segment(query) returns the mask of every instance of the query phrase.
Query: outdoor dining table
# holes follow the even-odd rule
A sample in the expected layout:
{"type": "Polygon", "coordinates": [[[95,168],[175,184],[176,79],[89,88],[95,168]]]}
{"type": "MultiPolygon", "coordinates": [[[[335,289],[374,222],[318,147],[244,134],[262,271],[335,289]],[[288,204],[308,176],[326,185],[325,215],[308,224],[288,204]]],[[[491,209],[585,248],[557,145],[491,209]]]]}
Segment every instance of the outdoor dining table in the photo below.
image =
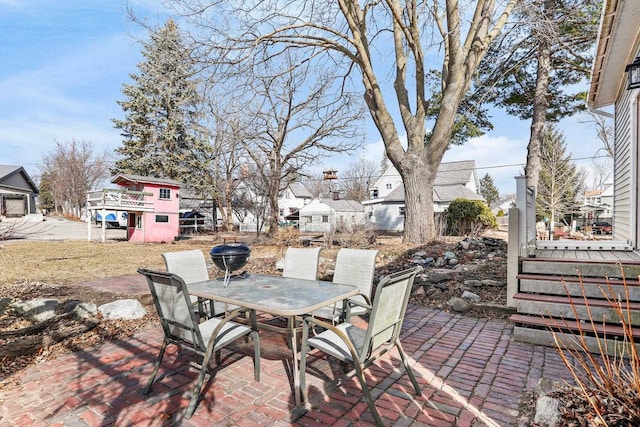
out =
{"type": "Polygon", "coordinates": [[[199,298],[213,300],[246,308],[276,316],[286,317],[289,321],[290,328],[285,330],[289,333],[290,344],[293,354],[293,366],[294,394],[296,407],[301,405],[299,383],[297,334],[294,327],[295,317],[304,317],[321,308],[339,303],[346,304],[347,299],[358,294],[359,290],[357,286],[338,284],[326,281],[298,279],[267,275],[243,273],[232,277],[227,282],[223,279],[216,279],[188,284],[189,294],[199,298]]]}

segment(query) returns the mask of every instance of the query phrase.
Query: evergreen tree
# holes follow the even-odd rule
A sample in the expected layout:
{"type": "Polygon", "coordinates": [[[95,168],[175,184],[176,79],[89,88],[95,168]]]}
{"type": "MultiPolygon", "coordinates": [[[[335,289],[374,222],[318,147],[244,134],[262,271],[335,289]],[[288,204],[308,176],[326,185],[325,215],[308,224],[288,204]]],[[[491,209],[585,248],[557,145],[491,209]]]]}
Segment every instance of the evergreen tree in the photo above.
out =
{"type": "Polygon", "coordinates": [[[584,175],[571,160],[570,155],[566,153],[566,144],[562,133],[553,126],[547,126],[543,135],[541,151],[542,156],[542,167],[540,175],[539,186],[537,187],[536,210],[538,217],[548,219],[552,225],[557,221],[561,221],[572,213],[575,207],[577,195],[584,182],[584,175]]]}
{"type": "Polygon", "coordinates": [[[139,74],[131,74],[134,84],[123,84],[123,90],[126,100],[117,102],[125,112],[124,120],[114,119],[115,127],[122,131],[123,145],[115,150],[120,157],[111,170],[113,174],[128,173],[174,179],[187,183],[194,187],[203,187],[206,180],[206,173],[211,156],[211,147],[208,143],[206,130],[203,124],[202,99],[198,91],[198,82],[194,77],[193,66],[176,24],[171,19],[156,32],[151,32],[150,41],[143,43],[143,55],[146,60],[138,64],[139,74]]]}
{"type": "Polygon", "coordinates": [[[488,206],[490,207],[496,202],[500,199],[499,191],[495,185],[492,177],[487,173],[480,179],[479,186],[479,193],[485,200],[488,206]]]}
{"type": "Polygon", "coordinates": [[[494,43],[479,68],[476,99],[483,103],[488,101],[505,108],[508,114],[531,120],[531,129],[525,173],[528,185],[537,186],[541,167],[541,142],[546,123],[556,121],[584,110],[586,93],[582,91],[582,82],[590,75],[593,58],[593,48],[597,33],[602,0],[521,0],[513,15],[514,20],[494,43]]]}

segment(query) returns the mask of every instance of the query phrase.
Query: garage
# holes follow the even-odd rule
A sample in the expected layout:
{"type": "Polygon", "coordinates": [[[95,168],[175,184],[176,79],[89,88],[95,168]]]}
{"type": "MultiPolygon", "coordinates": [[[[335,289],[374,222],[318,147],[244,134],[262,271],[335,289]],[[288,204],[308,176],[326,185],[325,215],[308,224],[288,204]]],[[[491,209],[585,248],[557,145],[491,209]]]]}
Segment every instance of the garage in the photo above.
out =
{"type": "Polygon", "coordinates": [[[26,208],[26,198],[22,195],[5,195],[3,198],[3,210],[6,217],[22,217],[27,213],[26,208]]]}

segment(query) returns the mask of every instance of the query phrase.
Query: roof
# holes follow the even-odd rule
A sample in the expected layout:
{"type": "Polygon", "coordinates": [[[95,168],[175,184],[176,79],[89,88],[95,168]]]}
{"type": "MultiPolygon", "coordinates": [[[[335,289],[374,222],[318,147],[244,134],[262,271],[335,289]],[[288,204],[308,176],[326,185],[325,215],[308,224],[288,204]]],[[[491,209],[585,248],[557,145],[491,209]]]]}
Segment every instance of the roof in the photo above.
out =
{"type": "Polygon", "coordinates": [[[613,104],[626,85],[625,72],[626,65],[634,61],[633,55],[636,50],[640,34],[640,2],[636,0],[605,0],[603,4],[596,50],[587,100],[587,105],[591,108],[598,108],[613,104]]]}
{"type": "MultiPolygon", "coordinates": [[[[472,200],[484,200],[484,198],[472,191],[462,184],[456,184],[452,185],[434,185],[434,202],[439,203],[450,202],[458,198],[462,198],[472,200]]],[[[374,202],[393,203],[401,203],[405,201],[405,197],[404,186],[399,186],[385,197],[381,199],[374,199],[374,201],[362,202],[365,204],[373,204],[374,202]]]]}
{"type": "Polygon", "coordinates": [[[313,198],[313,196],[306,188],[303,184],[294,182],[294,183],[289,184],[289,187],[293,193],[295,197],[304,198],[313,198]]]}
{"type": "Polygon", "coordinates": [[[364,211],[364,208],[362,204],[354,200],[343,199],[335,200],[327,198],[318,198],[320,202],[325,204],[334,210],[339,212],[343,212],[364,211]]]}
{"type": "Polygon", "coordinates": [[[0,185],[4,181],[9,179],[12,175],[20,174],[29,186],[34,193],[39,193],[38,187],[37,187],[24,168],[20,166],[10,165],[0,165],[0,185]]]}
{"type": "Polygon", "coordinates": [[[143,183],[160,184],[177,187],[185,187],[184,183],[177,181],[169,179],[135,175],[131,174],[119,174],[110,181],[113,183],[119,184],[129,182],[137,184],[138,183],[143,183]]]}
{"type": "Polygon", "coordinates": [[[461,184],[455,184],[457,185],[443,186],[434,186],[434,202],[438,202],[442,203],[447,202],[451,202],[459,198],[471,200],[480,200],[484,201],[484,198],[461,184]]]}
{"type": "Polygon", "coordinates": [[[442,185],[461,184],[465,184],[470,181],[475,169],[475,160],[465,160],[467,161],[462,161],[441,163],[438,168],[434,186],[442,185]]]}

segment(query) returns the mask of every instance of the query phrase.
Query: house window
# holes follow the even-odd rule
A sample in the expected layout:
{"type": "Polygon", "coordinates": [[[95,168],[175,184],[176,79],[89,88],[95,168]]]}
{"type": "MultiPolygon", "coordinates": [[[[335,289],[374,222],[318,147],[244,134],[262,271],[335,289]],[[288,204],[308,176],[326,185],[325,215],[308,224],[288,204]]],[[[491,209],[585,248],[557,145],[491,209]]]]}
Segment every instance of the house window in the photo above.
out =
{"type": "Polygon", "coordinates": [[[322,217],[322,221],[323,223],[327,223],[329,222],[329,218],[328,215],[323,215],[322,217]]]}
{"type": "Polygon", "coordinates": [[[371,198],[377,198],[378,196],[378,189],[375,189],[371,190],[371,198]]]}
{"type": "Polygon", "coordinates": [[[391,183],[387,183],[386,185],[386,189],[389,190],[393,189],[392,188],[392,184],[391,183]]]}
{"type": "Polygon", "coordinates": [[[313,222],[312,219],[314,217],[310,216],[305,216],[304,218],[306,223],[311,223],[313,222]]]}
{"type": "Polygon", "coordinates": [[[171,198],[171,190],[167,188],[160,188],[159,193],[159,199],[168,200],[171,198]]]}
{"type": "Polygon", "coordinates": [[[138,229],[142,229],[142,215],[135,215],[135,228],[138,229]]]}
{"type": "Polygon", "coordinates": [[[400,206],[398,209],[398,215],[401,216],[405,216],[405,208],[404,206],[400,206]]]}
{"type": "Polygon", "coordinates": [[[168,223],[169,221],[169,216],[167,215],[156,215],[155,218],[155,222],[158,223],[168,223]]]}

